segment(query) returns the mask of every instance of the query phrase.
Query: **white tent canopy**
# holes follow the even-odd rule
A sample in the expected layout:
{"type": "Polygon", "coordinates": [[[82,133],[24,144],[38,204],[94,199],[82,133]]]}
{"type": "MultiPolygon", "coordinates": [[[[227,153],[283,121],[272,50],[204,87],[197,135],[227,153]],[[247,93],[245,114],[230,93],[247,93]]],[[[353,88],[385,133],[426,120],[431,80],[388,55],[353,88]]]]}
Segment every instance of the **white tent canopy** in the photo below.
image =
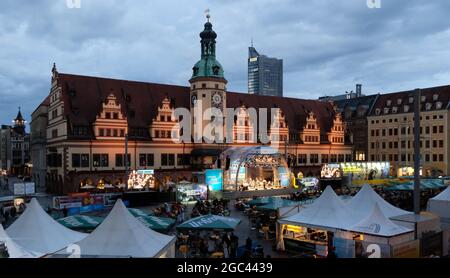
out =
{"type": "Polygon", "coordinates": [[[1,224],[0,225],[0,242],[2,242],[6,245],[8,252],[10,258],[35,258],[40,256],[43,255],[35,252],[29,251],[15,243],[14,240],[9,237],[1,224]]]}
{"type": "Polygon", "coordinates": [[[336,194],[330,186],[328,186],[319,198],[318,198],[310,205],[303,209],[297,214],[282,219],[278,222],[285,224],[303,225],[309,227],[314,227],[334,230],[337,229],[346,229],[356,223],[353,212],[348,209],[345,204],[336,194]]]}
{"type": "Polygon", "coordinates": [[[33,252],[46,254],[49,253],[54,252],[86,237],[86,234],[76,232],[65,227],[57,222],[44,211],[35,198],[33,198],[23,213],[6,231],[9,236],[19,245],[33,252]]]}
{"type": "Polygon", "coordinates": [[[385,237],[391,237],[411,232],[413,232],[413,229],[408,228],[398,225],[394,223],[386,217],[378,203],[375,203],[373,206],[372,211],[367,217],[363,219],[358,223],[353,226],[348,230],[352,231],[367,234],[385,237]]]}
{"type": "Polygon", "coordinates": [[[393,217],[413,213],[408,211],[398,208],[392,205],[386,201],[374,191],[370,185],[366,184],[361,188],[359,192],[346,203],[348,209],[352,211],[357,219],[361,220],[371,213],[375,204],[377,204],[385,217],[389,218],[393,217]]]}
{"type": "MultiPolygon", "coordinates": [[[[133,216],[124,205],[121,199],[118,199],[112,210],[104,221],[88,236],[82,240],[76,243],[80,247],[81,257],[147,257],[159,257],[166,252],[171,253],[169,249],[174,248],[175,237],[164,235],[149,229],[133,216]]],[[[61,250],[54,255],[69,255],[65,250],[61,250]]]]}
{"type": "Polygon", "coordinates": [[[432,198],[428,201],[428,211],[429,211],[438,215],[445,221],[443,222],[450,222],[450,187],[447,187],[445,190],[436,196],[432,198]]]}
{"type": "Polygon", "coordinates": [[[432,200],[449,201],[450,201],[450,186],[448,187],[443,191],[439,194],[431,199],[432,200]]]}

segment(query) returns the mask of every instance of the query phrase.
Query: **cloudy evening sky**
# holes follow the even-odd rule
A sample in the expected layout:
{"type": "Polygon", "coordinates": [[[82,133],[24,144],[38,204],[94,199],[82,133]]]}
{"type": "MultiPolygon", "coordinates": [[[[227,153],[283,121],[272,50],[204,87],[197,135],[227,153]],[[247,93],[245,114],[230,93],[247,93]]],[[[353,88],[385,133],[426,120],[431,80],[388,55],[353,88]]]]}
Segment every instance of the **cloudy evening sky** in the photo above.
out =
{"type": "Polygon", "coordinates": [[[60,72],[171,84],[188,85],[192,67],[200,56],[199,35],[205,21],[204,10],[209,7],[214,30],[218,33],[217,57],[224,67],[229,91],[247,92],[247,63],[248,47],[252,38],[259,53],[284,59],[284,94],[291,97],[312,98],[353,90],[356,83],[363,84],[363,93],[390,92],[450,84],[450,0],[381,0],[381,9],[368,9],[365,0],[316,0],[312,1],[266,0],[164,0],[160,1],[112,0],[81,0],[81,9],[68,9],[65,0],[0,0],[0,124],[9,124],[21,105],[24,117],[30,120],[30,114],[49,92],[52,62],[56,62],[60,72]]]}

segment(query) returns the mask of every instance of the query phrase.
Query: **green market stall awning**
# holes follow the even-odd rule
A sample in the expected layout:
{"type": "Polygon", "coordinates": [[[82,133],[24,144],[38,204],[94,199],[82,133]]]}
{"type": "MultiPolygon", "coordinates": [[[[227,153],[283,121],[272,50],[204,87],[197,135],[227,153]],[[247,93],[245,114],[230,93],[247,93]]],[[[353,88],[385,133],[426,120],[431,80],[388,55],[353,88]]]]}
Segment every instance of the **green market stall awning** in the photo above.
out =
{"type": "Polygon", "coordinates": [[[104,219],[103,217],[90,216],[82,215],[72,215],[74,216],[70,216],[63,218],[57,220],[58,222],[68,228],[75,230],[92,230],[96,228],[97,226],[101,224],[104,219]]]}
{"type": "MultiPolygon", "coordinates": [[[[437,189],[442,188],[447,186],[445,185],[444,185],[443,181],[439,179],[430,179],[426,180],[421,180],[420,183],[420,189],[423,190],[437,189]]],[[[405,183],[387,187],[385,190],[398,191],[413,191],[414,189],[414,181],[410,181],[405,183]]]]}
{"type": "Polygon", "coordinates": [[[175,220],[171,218],[163,217],[150,216],[146,215],[148,216],[135,216],[139,221],[149,228],[156,231],[161,232],[165,232],[169,230],[174,225],[176,221],[175,220]]]}
{"type": "Polygon", "coordinates": [[[142,210],[134,208],[128,208],[129,212],[134,216],[137,217],[141,217],[141,216],[143,217],[152,215],[152,213],[148,213],[142,210]]]}
{"type": "Polygon", "coordinates": [[[302,204],[301,203],[285,199],[277,199],[265,205],[259,206],[258,209],[265,210],[271,210],[275,211],[283,207],[290,207],[298,205],[302,204]]]}
{"type": "Polygon", "coordinates": [[[228,217],[213,215],[204,215],[188,220],[176,227],[178,231],[179,230],[221,230],[230,231],[234,230],[241,221],[240,219],[228,217]]]}
{"type": "Polygon", "coordinates": [[[248,205],[253,206],[261,206],[269,204],[277,200],[281,200],[281,198],[279,197],[260,197],[256,198],[251,200],[252,201],[247,202],[248,205]]]}

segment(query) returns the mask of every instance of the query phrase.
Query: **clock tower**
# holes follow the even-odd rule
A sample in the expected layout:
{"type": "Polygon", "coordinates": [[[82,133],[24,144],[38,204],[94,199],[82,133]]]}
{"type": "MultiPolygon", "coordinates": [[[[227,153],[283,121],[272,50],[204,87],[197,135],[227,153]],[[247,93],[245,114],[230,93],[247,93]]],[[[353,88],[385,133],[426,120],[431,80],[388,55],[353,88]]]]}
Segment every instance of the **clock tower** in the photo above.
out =
{"type": "Polygon", "coordinates": [[[204,30],[200,33],[201,43],[201,59],[194,65],[192,77],[189,81],[191,86],[190,89],[190,96],[192,120],[193,126],[192,130],[195,142],[199,142],[205,128],[212,120],[216,120],[220,117],[225,117],[226,109],[226,87],[227,81],[224,77],[224,73],[222,65],[216,59],[216,40],[217,35],[213,30],[209,14],[207,14],[207,21],[204,25],[204,30]],[[222,113],[217,113],[210,118],[202,116],[208,108],[218,108],[222,113]]]}

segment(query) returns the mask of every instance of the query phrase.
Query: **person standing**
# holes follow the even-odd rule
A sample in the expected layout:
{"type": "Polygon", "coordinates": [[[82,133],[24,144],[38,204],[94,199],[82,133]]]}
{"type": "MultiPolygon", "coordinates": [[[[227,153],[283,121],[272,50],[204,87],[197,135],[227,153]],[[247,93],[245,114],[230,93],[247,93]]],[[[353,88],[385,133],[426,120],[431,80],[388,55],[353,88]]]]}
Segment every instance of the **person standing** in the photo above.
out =
{"type": "Polygon", "coordinates": [[[227,233],[225,233],[222,238],[222,245],[223,243],[226,247],[228,255],[228,257],[231,257],[230,246],[231,248],[231,238],[229,234],[227,233]]]}
{"type": "Polygon", "coordinates": [[[239,244],[239,238],[233,233],[231,233],[230,240],[231,241],[230,248],[230,258],[236,258],[237,249],[239,244]]]}

